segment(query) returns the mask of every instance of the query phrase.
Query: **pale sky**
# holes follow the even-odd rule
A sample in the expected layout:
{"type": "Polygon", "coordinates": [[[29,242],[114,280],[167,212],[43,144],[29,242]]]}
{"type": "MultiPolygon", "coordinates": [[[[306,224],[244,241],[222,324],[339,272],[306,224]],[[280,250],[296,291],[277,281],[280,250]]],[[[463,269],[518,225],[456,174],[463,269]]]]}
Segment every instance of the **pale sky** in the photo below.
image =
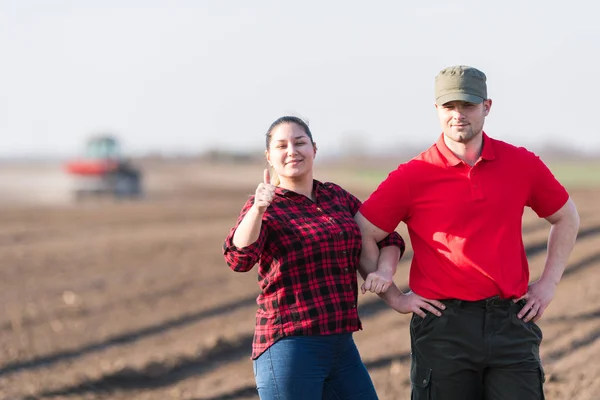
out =
{"type": "Polygon", "coordinates": [[[496,1],[372,1],[162,0],[0,0],[0,158],[37,155],[65,156],[77,153],[87,135],[108,130],[121,136],[125,150],[137,155],[149,152],[192,153],[215,149],[263,152],[265,131],[274,119],[288,113],[307,118],[322,154],[339,154],[352,146],[348,142],[357,140],[369,153],[408,145],[428,147],[441,132],[433,104],[433,80],[438,71],[449,65],[468,64],[483,70],[488,76],[488,95],[494,102],[484,130],[491,136],[523,146],[537,146],[548,141],[587,149],[600,150],[600,129],[596,120],[600,81],[600,6],[594,0],[496,1]]]}

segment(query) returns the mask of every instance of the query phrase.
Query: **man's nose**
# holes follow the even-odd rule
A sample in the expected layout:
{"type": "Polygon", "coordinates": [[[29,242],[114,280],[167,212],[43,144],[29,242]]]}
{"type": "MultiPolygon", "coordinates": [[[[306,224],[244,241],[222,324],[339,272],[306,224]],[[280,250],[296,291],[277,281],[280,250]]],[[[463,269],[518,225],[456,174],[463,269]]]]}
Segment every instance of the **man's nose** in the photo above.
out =
{"type": "Polygon", "coordinates": [[[453,118],[456,119],[461,119],[465,117],[464,111],[462,108],[456,107],[453,111],[453,118]]]}

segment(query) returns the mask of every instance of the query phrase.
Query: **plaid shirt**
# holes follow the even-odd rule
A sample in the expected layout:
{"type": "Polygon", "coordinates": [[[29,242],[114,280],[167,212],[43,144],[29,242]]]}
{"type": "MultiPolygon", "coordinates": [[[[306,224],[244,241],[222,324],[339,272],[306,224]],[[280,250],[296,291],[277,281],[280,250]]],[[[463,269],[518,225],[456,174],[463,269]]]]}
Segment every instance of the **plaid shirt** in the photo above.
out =
{"type": "MultiPolygon", "coordinates": [[[[261,291],[257,299],[258,306],[252,356],[254,360],[281,337],[297,335],[325,335],[357,331],[362,328],[356,308],[358,295],[357,270],[362,243],[360,230],[353,218],[362,204],[358,199],[337,185],[314,180],[313,188],[316,199],[314,203],[307,197],[282,188],[276,188],[275,197],[263,216],[259,238],[253,244],[239,249],[231,243],[237,227],[254,202],[254,195],[246,202],[236,223],[225,240],[223,251],[226,262],[234,271],[247,272],[258,262],[258,280],[261,291]]],[[[394,244],[404,253],[405,243],[398,233],[394,232],[379,243],[380,248],[394,244]]]]}

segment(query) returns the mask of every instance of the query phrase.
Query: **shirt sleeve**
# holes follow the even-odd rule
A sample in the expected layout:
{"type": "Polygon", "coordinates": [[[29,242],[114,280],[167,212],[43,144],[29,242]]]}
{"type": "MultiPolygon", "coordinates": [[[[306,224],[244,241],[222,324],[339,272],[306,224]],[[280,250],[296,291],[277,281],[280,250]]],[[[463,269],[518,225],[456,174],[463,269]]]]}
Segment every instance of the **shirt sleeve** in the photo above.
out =
{"type": "Polygon", "coordinates": [[[236,230],[242,220],[254,203],[254,196],[251,196],[244,205],[235,225],[230,231],[224,242],[223,249],[223,254],[226,262],[231,269],[237,272],[246,272],[252,269],[259,260],[264,247],[267,235],[267,228],[265,222],[265,216],[263,216],[263,222],[258,239],[253,243],[245,247],[241,248],[236,247],[233,243],[233,237],[236,230]]]}
{"type": "Polygon", "coordinates": [[[401,259],[405,251],[405,243],[403,239],[400,234],[396,232],[392,232],[379,242],[377,244],[380,250],[385,247],[391,246],[395,246],[399,248],[401,253],[399,254],[401,259]]]}
{"type": "Polygon", "coordinates": [[[527,205],[532,208],[540,218],[545,218],[555,213],[568,201],[569,195],[566,189],[559,183],[550,170],[537,155],[531,153],[530,172],[531,186],[527,205]]]}
{"type": "Polygon", "coordinates": [[[359,210],[364,217],[377,227],[387,232],[393,232],[401,221],[406,220],[409,216],[410,194],[405,165],[401,165],[396,170],[391,172],[388,176],[377,188],[362,205],[359,210]]]}
{"type": "MultiPolygon", "coordinates": [[[[390,246],[395,246],[399,248],[401,252],[400,258],[404,254],[405,248],[405,243],[402,237],[396,232],[392,232],[383,239],[377,243],[379,249],[390,246]]],[[[362,206],[362,202],[357,198],[349,192],[345,190],[340,187],[340,189],[346,196],[350,211],[352,215],[355,215],[362,206]]]]}

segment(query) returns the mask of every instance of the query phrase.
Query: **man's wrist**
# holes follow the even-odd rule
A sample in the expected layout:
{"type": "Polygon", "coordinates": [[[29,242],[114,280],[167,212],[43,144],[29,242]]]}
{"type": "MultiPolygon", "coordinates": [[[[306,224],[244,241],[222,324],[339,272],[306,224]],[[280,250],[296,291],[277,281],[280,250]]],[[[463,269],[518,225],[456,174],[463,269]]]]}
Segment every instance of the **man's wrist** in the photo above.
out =
{"type": "Polygon", "coordinates": [[[386,292],[378,294],[380,298],[382,298],[388,305],[393,306],[397,301],[401,299],[404,294],[393,282],[391,286],[390,286],[386,292]]]}
{"type": "Polygon", "coordinates": [[[560,280],[560,277],[556,278],[549,275],[544,275],[543,272],[539,280],[545,283],[551,283],[555,286],[557,286],[560,280]]]}

